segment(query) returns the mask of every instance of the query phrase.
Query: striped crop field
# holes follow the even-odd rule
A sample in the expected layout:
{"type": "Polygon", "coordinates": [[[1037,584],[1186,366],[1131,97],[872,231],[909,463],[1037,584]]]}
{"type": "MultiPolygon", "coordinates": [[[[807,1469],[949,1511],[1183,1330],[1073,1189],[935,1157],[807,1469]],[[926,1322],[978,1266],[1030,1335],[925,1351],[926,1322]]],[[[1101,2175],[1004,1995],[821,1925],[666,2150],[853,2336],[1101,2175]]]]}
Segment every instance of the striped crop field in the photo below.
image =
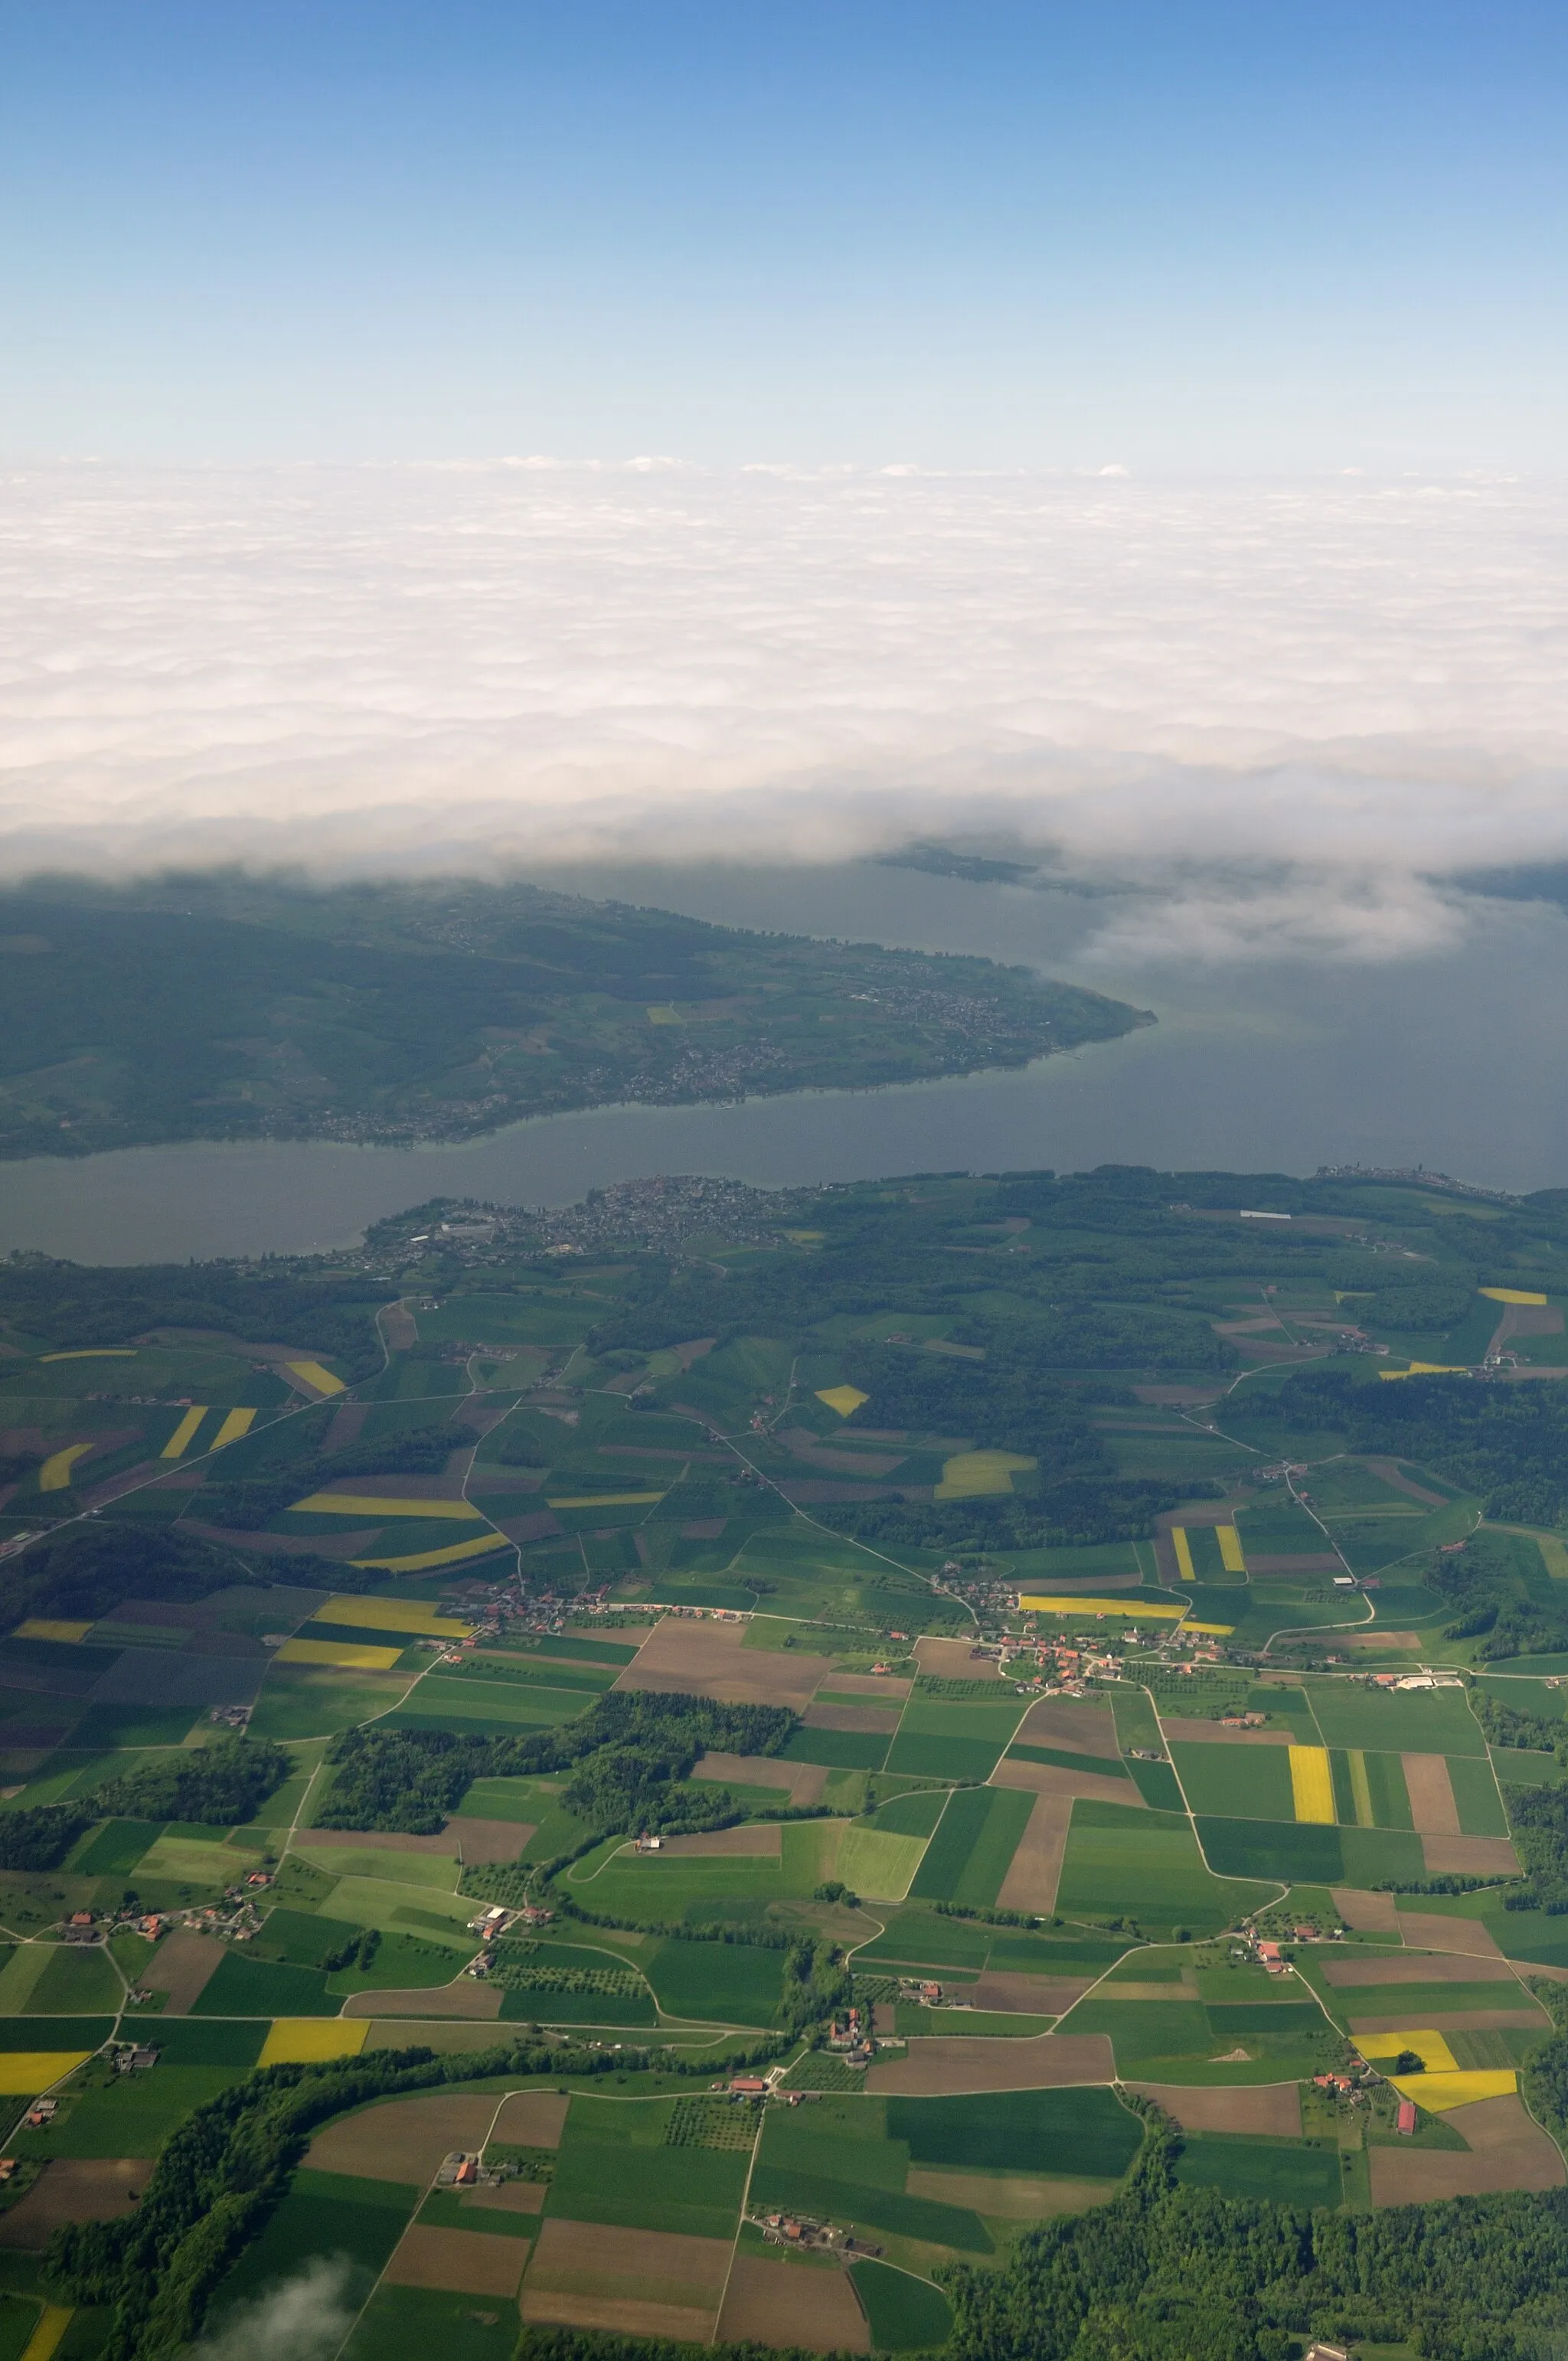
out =
{"type": "Polygon", "coordinates": [[[316,1620],[331,1624],[408,1632],[411,1636],[427,1636],[459,1641],[471,1636],[471,1626],[464,1621],[441,1615],[435,1608],[422,1600],[394,1600],[374,1596],[334,1595],[316,1613],[316,1620]]]}
{"type": "Polygon", "coordinates": [[[493,1531],[475,1539],[436,1550],[404,1555],[368,1557],[351,1561],[354,1566],[411,1574],[441,1567],[512,1546],[500,1532],[493,1531]]]}
{"type": "Polygon", "coordinates": [[[291,1513],[342,1515],[359,1519],[411,1518],[480,1521],[482,1512],[468,1500],[323,1492],[318,1492],[292,1504],[291,1513]]]}
{"type": "Polygon", "coordinates": [[[174,1460],[182,1456],[193,1440],[209,1407],[204,1404],[195,1404],[187,1408],[159,1455],[166,1459],[174,1460]]]}
{"type": "Polygon", "coordinates": [[[1336,1816],[1329,1752],[1323,1747],[1291,1745],[1288,1750],[1291,1779],[1296,1817],[1299,1822],[1335,1825],[1336,1816]]]}

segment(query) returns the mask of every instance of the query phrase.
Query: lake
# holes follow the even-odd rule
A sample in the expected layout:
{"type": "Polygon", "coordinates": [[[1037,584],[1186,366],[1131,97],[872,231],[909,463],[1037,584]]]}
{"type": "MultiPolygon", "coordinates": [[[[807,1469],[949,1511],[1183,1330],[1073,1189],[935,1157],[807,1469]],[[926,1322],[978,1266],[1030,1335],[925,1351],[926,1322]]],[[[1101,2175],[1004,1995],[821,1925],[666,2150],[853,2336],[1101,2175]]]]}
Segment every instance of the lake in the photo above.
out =
{"type": "Polygon", "coordinates": [[[587,871],[548,881],[725,922],[1021,961],[1155,1010],[1158,1027],[1025,1069],[863,1093],[810,1093],[716,1107],[613,1107],[529,1122],[461,1147],[390,1149],[311,1143],[202,1144],[126,1150],[78,1160],[38,1159],[0,1166],[0,1251],[32,1248],[86,1261],[115,1262],[320,1250],[356,1240],[367,1223],[439,1193],[541,1204],[571,1202],[597,1184],[662,1172],[711,1172],[774,1186],[940,1170],[1077,1169],[1120,1161],[1173,1169],[1310,1171],[1321,1163],[1422,1164],[1488,1186],[1522,1191],[1568,1182],[1568,1053],[1561,1013],[1568,998],[1568,918],[1549,906],[1476,903],[1467,939],[1443,955],[1372,965],[1289,961],[1125,963],[1113,973],[1084,955],[1105,906],[1080,895],[965,882],[858,863],[819,871],[587,871]]]}

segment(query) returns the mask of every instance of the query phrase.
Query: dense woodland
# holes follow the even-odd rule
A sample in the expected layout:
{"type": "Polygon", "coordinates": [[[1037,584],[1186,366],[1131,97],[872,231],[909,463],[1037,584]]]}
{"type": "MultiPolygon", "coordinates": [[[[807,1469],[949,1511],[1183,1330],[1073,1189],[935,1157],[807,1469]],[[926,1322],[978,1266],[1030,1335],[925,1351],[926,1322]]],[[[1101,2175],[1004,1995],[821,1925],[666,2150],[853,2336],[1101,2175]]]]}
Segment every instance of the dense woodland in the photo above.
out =
{"type": "Polygon", "coordinates": [[[717,1785],[700,1794],[672,1794],[705,1750],[755,1755],[777,1752],[795,1726],[795,1716],[783,1708],[754,1705],[724,1705],[684,1695],[617,1691],[601,1696],[586,1714],[561,1728],[514,1738],[460,1737],[446,1730],[352,1729],[334,1741],[328,1758],[337,1766],[334,1787],[315,1820],[317,1827],[434,1833],[477,1778],[574,1772],[563,1800],[600,1832],[717,1826],[734,1814],[729,1793],[717,1785]]]}

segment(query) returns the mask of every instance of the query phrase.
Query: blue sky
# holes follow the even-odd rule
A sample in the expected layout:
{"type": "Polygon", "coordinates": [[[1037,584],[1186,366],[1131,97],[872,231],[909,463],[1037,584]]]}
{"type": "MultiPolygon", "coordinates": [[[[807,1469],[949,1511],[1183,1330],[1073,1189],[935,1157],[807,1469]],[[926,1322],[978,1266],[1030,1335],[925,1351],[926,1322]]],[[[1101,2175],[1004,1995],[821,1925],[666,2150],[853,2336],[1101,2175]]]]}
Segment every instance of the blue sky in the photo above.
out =
{"type": "Polygon", "coordinates": [[[197,460],[674,453],[696,460],[1239,472],[1468,467],[1559,470],[1564,462],[1564,16],[1560,6],[1253,0],[1246,5],[816,0],[574,0],[567,5],[212,0],[13,0],[0,10],[0,451],[197,460]]]}

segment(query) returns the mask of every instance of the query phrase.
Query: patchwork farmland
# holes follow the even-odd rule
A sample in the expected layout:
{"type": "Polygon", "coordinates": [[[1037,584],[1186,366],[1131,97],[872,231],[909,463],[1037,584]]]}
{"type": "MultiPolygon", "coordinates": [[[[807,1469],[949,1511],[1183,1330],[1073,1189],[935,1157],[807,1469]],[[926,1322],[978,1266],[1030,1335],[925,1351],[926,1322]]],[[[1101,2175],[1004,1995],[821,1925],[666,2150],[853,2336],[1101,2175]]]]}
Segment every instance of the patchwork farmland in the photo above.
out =
{"type": "Polygon", "coordinates": [[[1376,1404],[1420,1400],[1379,1356],[1322,1353],[1309,1340],[1340,1310],[1325,1279],[1255,1312],[1188,1268],[1196,1216],[1161,1213],[1167,1290],[1059,1329],[1030,1383],[1058,1423],[1027,1431],[1003,1378],[1012,1334],[963,1307],[975,1268],[1027,1323],[1034,1215],[995,1208],[1003,1184],[951,1182],[896,1202],[828,1191],[785,1230],[710,1243],[724,1301],[633,1246],[559,1258],[508,1231],[421,1276],[424,1235],[396,1231],[415,1274],[391,1305],[341,1272],[329,1322],[302,1278],[273,1320],[153,1319],[139,1296],[109,1342],[76,1342],[65,1307],[13,1310],[1,1371],[16,1609],[0,1645],[0,2092],[8,2110],[0,2219],[9,2323],[93,2361],[118,2306],[127,2361],[231,2331],[312,2267],[338,2274],[348,2361],[400,2361],[423,2340],[487,2361],[560,2337],[967,2355],[980,2289],[1017,2270],[1027,2229],[1168,2197],[1374,2222],[1385,2208],[1568,2192],[1552,2076],[1568,1946],[1558,1902],[1568,1748],[1568,1547],[1342,1417],[1336,1374],[1376,1404]],[[245,2140],[293,2094],[310,2114],[181,2328],[45,2261],[60,2224],[99,2223],[117,2255],[175,2199],[184,2126],[245,2140]],[[940,1310],[879,1308],[860,1311],[835,1242],[849,1219],[921,1237],[952,1297],[940,1310]]]}

